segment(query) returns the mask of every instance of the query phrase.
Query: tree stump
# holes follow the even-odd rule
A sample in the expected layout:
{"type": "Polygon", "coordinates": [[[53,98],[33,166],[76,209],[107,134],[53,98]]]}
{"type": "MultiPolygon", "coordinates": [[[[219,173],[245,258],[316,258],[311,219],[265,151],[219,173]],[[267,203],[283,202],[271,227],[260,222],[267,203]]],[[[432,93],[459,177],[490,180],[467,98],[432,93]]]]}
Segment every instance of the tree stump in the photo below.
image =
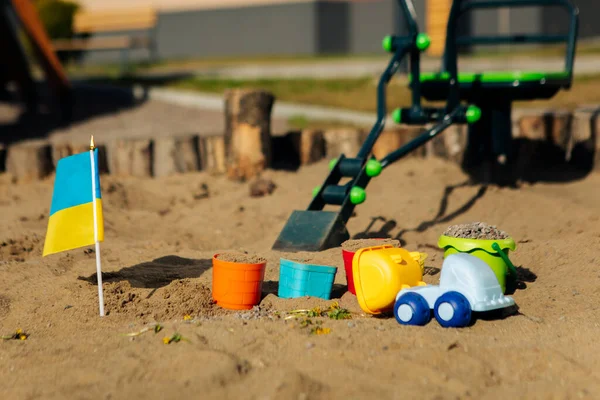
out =
{"type": "Polygon", "coordinates": [[[152,170],[153,142],[149,139],[117,139],[108,144],[108,148],[107,155],[109,171],[112,175],[121,176],[129,176],[148,177],[152,175],[152,170]]]}
{"type": "Polygon", "coordinates": [[[513,113],[513,129],[512,136],[514,140],[515,150],[514,171],[517,176],[525,178],[535,175],[532,171],[543,170],[551,165],[567,162],[570,156],[569,146],[571,142],[571,118],[570,113],[566,113],[560,110],[522,110],[513,113]]]}
{"type": "Polygon", "coordinates": [[[347,157],[354,157],[356,156],[366,137],[366,132],[359,129],[348,128],[346,129],[334,129],[325,131],[324,136],[326,143],[326,156],[329,158],[336,158],[343,154],[347,157]]]}
{"type": "Polygon", "coordinates": [[[572,128],[571,142],[568,149],[567,159],[571,164],[583,169],[600,169],[600,140],[597,139],[600,131],[600,108],[596,106],[590,106],[588,107],[581,107],[574,112],[572,128]]]}
{"type": "Polygon", "coordinates": [[[199,170],[198,143],[198,136],[185,136],[183,137],[162,137],[154,140],[153,171],[155,177],[166,176],[199,170]]]}
{"type": "Polygon", "coordinates": [[[16,143],[8,146],[6,157],[6,171],[13,176],[13,178],[19,181],[29,181],[42,179],[52,173],[53,169],[52,160],[52,150],[49,142],[42,140],[32,140],[16,143]]]}
{"type": "Polygon", "coordinates": [[[282,135],[273,135],[271,138],[271,143],[273,155],[272,160],[272,168],[281,169],[295,170],[302,166],[308,165],[317,162],[325,157],[326,151],[326,145],[323,131],[310,129],[305,129],[300,131],[289,131],[282,135]]]}
{"type": "Polygon", "coordinates": [[[572,113],[561,110],[554,110],[550,111],[542,110],[528,110],[515,113],[513,127],[513,138],[523,139],[529,141],[537,142],[540,147],[554,146],[557,153],[564,152],[560,158],[565,158],[571,138],[570,138],[572,118],[572,113]]]}
{"type": "Polygon", "coordinates": [[[300,135],[299,153],[300,159],[300,165],[308,165],[319,161],[325,157],[326,153],[326,144],[323,131],[310,129],[304,129],[300,135]]]}
{"type": "MultiPolygon", "coordinates": [[[[74,154],[75,150],[73,148],[73,144],[66,142],[65,143],[61,142],[62,143],[54,143],[51,150],[52,156],[52,164],[55,169],[59,160],[74,154]]],[[[89,144],[87,148],[89,151],[89,144]]]]}
{"type": "MultiPolygon", "coordinates": [[[[52,143],[52,164],[55,169],[59,160],[66,157],[76,154],[89,151],[89,144],[82,143],[74,144],[70,142],[52,143]]],[[[104,145],[96,143],[96,147],[98,148],[98,166],[97,166],[99,173],[104,173],[109,172],[106,163],[106,149],[104,145]]]]}
{"type": "MultiPolygon", "coordinates": [[[[372,152],[375,157],[380,160],[392,152],[395,151],[418,136],[423,132],[424,128],[420,126],[401,126],[389,128],[383,131],[374,145],[372,152]]],[[[425,146],[416,149],[407,155],[407,157],[423,157],[425,154],[425,146]]]]}
{"type": "Polygon", "coordinates": [[[437,157],[460,164],[462,162],[467,139],[467,129],[466,125],[452,125],[446,129],[428,143],[427,150],[427,157],[437,157]]]}
{"type": "Polygon", "coordinates": [[[270,92],[256,90],[243,90],[235,89],[225,92],[225,136],[226,162],[227,176],[231,179],[244,181],[258,175],[271,165],[271,113],[275,98],[270,92]]]}
{"type": "Polygon", "coordinates": [[[403,140],[402,134],[404,133],[402,129],[391,129],[382,132],[377,140],[374,145],[372,151],[373,155],[379,160],[383,158],[391,152],[396,150],[400,148],[402,144],[403,140]]]}
{"type": "Polygon", "coordinates": [[[224,136],[220,135],[213,136],[199,137],[198,149],[200,161],[200,169],[208,172],[212,174],[221,174],[226,172],[225,149],[224,136]]]}

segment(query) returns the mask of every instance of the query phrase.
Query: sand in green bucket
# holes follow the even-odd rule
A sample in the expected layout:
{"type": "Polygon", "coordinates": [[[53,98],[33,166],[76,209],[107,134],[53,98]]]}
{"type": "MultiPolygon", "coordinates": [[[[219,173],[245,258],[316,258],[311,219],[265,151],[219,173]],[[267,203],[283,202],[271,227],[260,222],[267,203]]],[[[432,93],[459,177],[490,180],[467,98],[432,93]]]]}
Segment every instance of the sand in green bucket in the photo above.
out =
{"type": "Polygon", "coordinates": [[[467,253],[479,258],[488,264],[496,276],[503,292],[507,293],[507,288],[511,291],[515,289],[517,277],[516,270],[508,257],[509,250],[515,251],[516,246],[514,240],[502,232],[495,231],[501,233],[493,235],[495,227],[490,227],[480,223],[473,224],[454,226],[448,229],[440,238],[437,245],[444,250],[444,257],[457,253],[467,253]],[[472,229],[473,226],[484,232],[496,237],[489,239],[476,238],[480,235],[477,229],[472,229]],[[453,237],[462,235],[456,233],[461,230],[468,232],[461,236],[475,236],[475,238],[471,237],[453,237]]]}

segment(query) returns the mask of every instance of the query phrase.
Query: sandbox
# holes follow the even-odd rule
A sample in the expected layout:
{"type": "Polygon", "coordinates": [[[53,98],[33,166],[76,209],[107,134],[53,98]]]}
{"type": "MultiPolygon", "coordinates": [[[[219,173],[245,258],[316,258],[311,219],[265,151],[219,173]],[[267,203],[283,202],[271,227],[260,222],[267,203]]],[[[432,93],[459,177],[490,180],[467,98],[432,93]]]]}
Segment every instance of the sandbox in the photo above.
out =
{"type": "Polygon", "coordinates": [[[98,318],[94,252],[87,248],[41,259],[52,181],[13,184],[5,175],[0,176],[0,223],[3,228],[0,237],[0,330],[4,336],[19,328],[30,334],[26,340],[8,340],[0,343],[7,364],[0,376],[0,392],[21,399],[42,387],[53,388],[56,399],[72,396],[117,397],[124,391],[135,397],[167,391],[177,397],[192,397],[202,392],[209,398],[268,396],[274,397],[340,398],[377,395],[383,398],[394,397],[401,383],[403,396],[426,398],[469,397],[505,398],[533,394],[540,397],[581,395],[588,398],[597,389],[595,305],[600,299],[597,289],[597,255],[600,176],[593,174],[583,180],[523,186],[518,190],[489,187],[482,197],[479,186],[462,185],[468,177],[455,165],[438,160],[409,159],[386,172],[391,176],[402,178],[412,191],[399,191],[382,179],[371,184],[378,201],[366,201],[349,224],[351,232],[363,232],[374,216],[398,223],[391,236],[399,235],[407,248],[427,253],[425,282],[436,284],[444,255],[436,241],[448,226],[482,220],[509,232],[520,248],[510,256],[518,270],[520,284],[513,296],[519,307],[519,314],[479,321],[474,326],[449,333],[435,324],[419,327],[402,327],[392,318],[370,316],[361,311],[354,295],[348,292],[341,247],[314,254],[288,254],[269,250],[289,211],[306,205],[297,191],[308,193],[327,168],[326,161],[292,172],[275,171],[270,174],[278,188],[271,195],[259,198],[249,197],[248,183],[236,183],[204,173],[149,179],[102,176],[103,200],[106,207],[106,238],[102,245],[103,269],[107,317],[98,318]],[[230,251],[261,256],[267,261],[260,303],[249,310],[230,310],[217,306],[211,296],[213,255],[230,251]],[[284,299],[277,296],[278,261],[285,257],[338,267],[330,300],[308,297],[284,299]],[[454,186],[442,218],[436,219],[447,186],[454,186]],[[335,303],[350,312],[351,319],[334,319],[335,303]],[[185,340],[162,343],[177,333],[185,340]],[[500,212],[508,204],[519,204],[508,213],[500,212]],[[308,312],[319,307],[319,316],[309,317],[308,312]],[[194,195],[204,187],[210,196],[194,195]],[[365,375],[365,368],[378,374],[365,375]]]}

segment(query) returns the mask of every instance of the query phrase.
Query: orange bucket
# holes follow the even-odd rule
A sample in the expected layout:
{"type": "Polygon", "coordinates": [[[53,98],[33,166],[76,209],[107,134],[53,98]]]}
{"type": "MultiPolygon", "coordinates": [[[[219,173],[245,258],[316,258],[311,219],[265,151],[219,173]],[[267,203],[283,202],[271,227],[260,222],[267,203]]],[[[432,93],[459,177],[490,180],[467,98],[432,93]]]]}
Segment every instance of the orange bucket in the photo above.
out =
{"type": "Polygon", "coordinates": [[[236,310],[244,310],[251,309],[260,302],[262,293],[262,286],[264,279],[266,265],[266,261],[258,263],[248,263],[222,260],[218,258],[219,254],[215,254],[212,259],[213,267],[212,294],[213,300],[220,306],[224,308],[236,310]]]}

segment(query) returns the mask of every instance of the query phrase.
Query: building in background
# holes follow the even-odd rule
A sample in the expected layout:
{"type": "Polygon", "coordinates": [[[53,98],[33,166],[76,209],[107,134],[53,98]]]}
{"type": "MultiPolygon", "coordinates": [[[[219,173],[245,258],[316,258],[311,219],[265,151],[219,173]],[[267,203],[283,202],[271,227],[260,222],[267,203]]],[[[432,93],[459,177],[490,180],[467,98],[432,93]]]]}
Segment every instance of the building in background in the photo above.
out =
{"type": "MultiPolygon", "coordinates": [[[[405,32],[396,0],[126,0],[77,0],[86,11],[153,6],[158,12],[157,39],[157,55],[163,59],[279,55],[382,54],[381,39],[388,34],[405,32]]],[[[523,9],[477,10],[461,19],[461,30],[470,34],[558,33],[566,30],[568,18],[563,10],[556,7],[532,7],[523,9]]],[[[433,40],[428,54],[439,56],[443,51],[447,17],[452,0],[414,0],[420,30],[428,33],[433,40]]],[[[600,37],[600,26],[593,21],[593,16],[600,14],[600,0],[572,0],[580,10],[580,38],[600,37]]],[[[118,60],[119,53],[91,53],[89,60],[118,60]]]]}

